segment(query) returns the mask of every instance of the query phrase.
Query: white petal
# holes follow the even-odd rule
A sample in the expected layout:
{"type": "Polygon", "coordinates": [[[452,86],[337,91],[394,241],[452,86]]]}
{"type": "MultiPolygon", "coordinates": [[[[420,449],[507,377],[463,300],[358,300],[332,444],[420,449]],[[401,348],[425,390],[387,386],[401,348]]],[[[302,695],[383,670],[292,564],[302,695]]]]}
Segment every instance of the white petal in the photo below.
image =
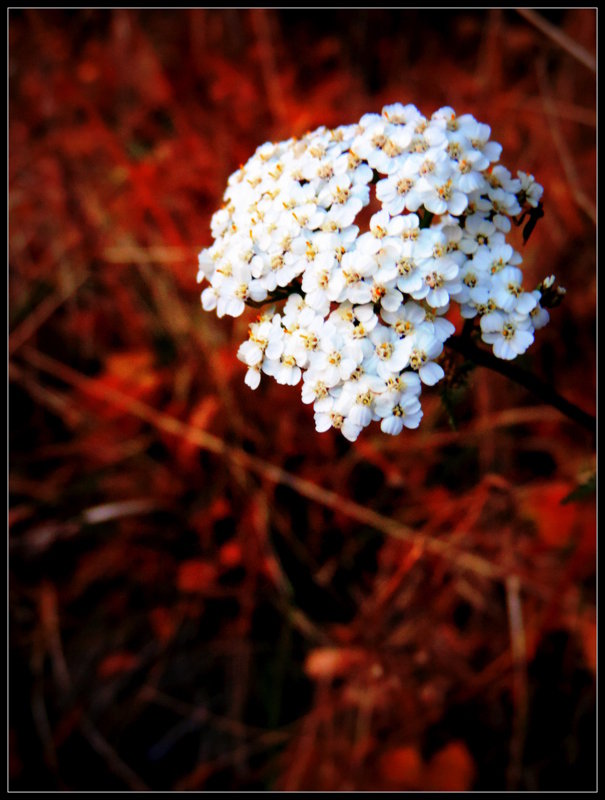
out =
{"type": "Polygon", "coordinates": [[[449,301],[449,295],[446,289],[442,287],[440,287],[430,291],[426,298],[429,305],[434,308],[440,308],[447,305],[449,301]]]}
{"type": "Polygon", "coordinates": [[[383,419],[380,426],[382,431],[387,434],[394,435],[399,435],[403,428],[404,423],[401,417],[390,416],[383,419]]]}
{"type": "Polygon", "coordinates": [[[403,420],[403,424],[408,428],[413,429],[418,427],[423,415],[423,411],[419,411],[413,414],[406,414],[403,420]]]}
{"type": "Polygon", "coordinates": [[[518,354],[515,349],[509,341],[501,337],[500,337],[494,342],[493,351],[496,356],[504,360],[513,360],[518,354]]]}
{"type": "Polygon", "coordinates": [[[461,192],[454,191],[451,199],[448,204],[449,213],[454,216],[458,216],[464,212],[468,204],[468,200],[467,195],[461,192]]]}
{"type": "Polygon", "coordinates": [[[324,432],[328,430],[332,427],[331,419],[329,414],[319,412],[315,414],[315,427],[318,432],[324,432]]]}
{"type": "Polygon", "coordinates": [[[537,302],[535,297],[529,292],[525,292],[518,297],[516,307],[516,312],[524,315],[527,314],[535,308],[537,302]]]}
{"type": "Polygon", "coordinates": [[[357,402],[352,408],[349,414],[348,418],[353,425],[360,426],[362,427],[368,425],[372,417],[372,413],[369,407],[368,407],[357,402]]]}
{"type": "Polygon", "coordinates": [[[346,418],[341,429],[341,432],[345,438],[352,442],[356,441],[363,426],[357,425],[351,422],[350,418],[346,418]]]}
{"type": "Polygon", "coordinates": [[[261,374],[259,370],[255,368],[251,368],[247,370],[244,381],[251,389],[255,390],[259,386],[261,378],[261,374]]]}
{"type": "Polygon", "coordinates": [[[425,384],[430,386],[434,385],[443,378],[444,372],[440,365],[439,365],[434,362],[429,362],[419,369],[419,374],[421,379],[425,384]]]}
{"type": "Polygon", "coordinates": [[[518,352],[521,353],[525,352],[529,346],[533,343],[534,339],[533,333],[526,331],[522,331],[518,330],[515,335],[514,340],[517,347],[518,352]]]}

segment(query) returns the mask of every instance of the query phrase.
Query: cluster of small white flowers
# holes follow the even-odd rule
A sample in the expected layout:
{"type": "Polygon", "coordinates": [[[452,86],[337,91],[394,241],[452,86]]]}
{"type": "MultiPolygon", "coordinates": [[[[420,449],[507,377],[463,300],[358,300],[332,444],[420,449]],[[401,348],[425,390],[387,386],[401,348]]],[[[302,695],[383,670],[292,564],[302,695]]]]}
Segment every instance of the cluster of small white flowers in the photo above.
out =
{"type": "Polygon", "coordinates": [[[250,325],[249,338],[238,349],[238,358],[247,365],[246,384],[256,389],[264,372],[282,384],[302,384],[302,402],[313,405],[317,431],[336,427],[352,442],[373,419],[389,435],[417,427],[422,416],[420,401],[422,384],[433,386],[445,375],[437,360],[455,327],[444,317],[452,301],[459,304],[463,318],[480,317],[481,337],[500,359],[514,359],[532,344],[535,330],[548,322],[548,312],[540,306],[540,292],[522,289],[521,257],[506,240],[513,217],[538,205],[543,190],[530,174],[519,172],[515,178],[499,161],[502,146],[490,140],[490,128],[469,114],[457,116],[451,107],[440,108],[427,120],[414,105],[395,104],[384,107],[381,114],[365,114],[358,123],[331,129],[322,127],[300,139],[261,145],[251,159],[229,178],[223,206],[212,218],[213,245],[200,253],[198,281],[209,281],[201,296],[203,309],[237,318],[248,306],[288,299],[279,312],[274,305],[250,325]],[[382,208],[369,220],[369,230],[362,232],[355,222],[362,209],[370,204],[372,185],[382,208]]]}

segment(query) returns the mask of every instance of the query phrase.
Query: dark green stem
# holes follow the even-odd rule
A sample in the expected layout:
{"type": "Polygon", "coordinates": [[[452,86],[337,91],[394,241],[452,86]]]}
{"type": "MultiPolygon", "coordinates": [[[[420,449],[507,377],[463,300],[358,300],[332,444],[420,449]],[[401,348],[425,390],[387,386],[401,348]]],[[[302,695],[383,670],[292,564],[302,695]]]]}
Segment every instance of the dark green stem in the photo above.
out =
{"type": "Polygon", "coordinates": [[[261,308],[266,305],[286,299],[295,292],[300,289],[299,285],[294,286],[291,285],[274,291],[265,299],[260,301],[255,301],[251,299],[246,299],[246,305],[256,308],[261,308]]]}
{"type": "Polygon", "coordinates": [[[469,335],[469,328],[465,334],[464,330],[461,335],[452,337],[445,343],[448,348],[460,354],[477,365],[494,371],[521,385],[545,403],[552,406],[594,435],[596,431],[596,421],[595,417],[560,395],[549,385],[533,374],[508,361],[496,358],[492,353],[476,345],[469,335]]]}

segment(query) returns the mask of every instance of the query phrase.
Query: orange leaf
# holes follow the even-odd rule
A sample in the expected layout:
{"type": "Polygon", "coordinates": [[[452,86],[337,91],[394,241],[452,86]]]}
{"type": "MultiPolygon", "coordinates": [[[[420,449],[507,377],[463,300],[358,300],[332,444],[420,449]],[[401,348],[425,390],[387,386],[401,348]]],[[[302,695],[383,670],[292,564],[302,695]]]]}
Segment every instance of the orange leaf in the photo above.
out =
{"type": "Polygon", "coordinates": [[[206,561],[193,559],[182,563],[179,567],[177,582],[179,590],[183,592],[198,593],[203,593],[214,584],[216,573],[215,567],[210,563],[206,561]]]}
{"type": "MultiPolygon", "coordinates": [[[[92,410],[103,419],[114,420],[126,415],[121,406],[111,402],[112,392],[118,392],[134,399],[149,399],[161,383],[161,377],[154,368],[152,354],[146,351],[134,350],[109,354],[106,360],[106,367],[103,373],[94,378],[90,378],[87,383],[88,390],[81,388],[81,401],[85,407],[92,410]],[[109,403],[101,399],[106,394],[108,395],[109,403]]],[[[139,422],[130,417],[130,425],[136,429],[140,426],[139,422]]]]}
{"type": "Polygon", "coordinates": [[[466,791],[470,789],[475,773],[475,766],[472,758],[465,744],[459,741],[454,741],[434,755],[427,766],[425,784],[424,789],[434,791],[466,791]]]}
{"type": "Polygon", "coordinates": [[[200,790],[215,770],[214,764],[202,763],[195,767],[192,772],[179,780],[176,785],[176,791],[200,790]]]}
{"type": "Polygon", "coordinates": [[[221,565],[226,568],[232,568],[238,566],[242,560],[242,555],[240,543],[233,541],[224,544],[221,548],[219,554],[219,560],[221,565]]]}
{"type": "Polygon", "coordinates": [[[344,649],[326,647],[313,650],[308,656],[305,663],[305,670],[308,676],[315,680],[324,679],[331,679],[345,675],[355,666],[363,662],[366,656],[364,651],[352,648],[344,649]]]}
{"type": "Polygon", "coordinates": [[[106,359],[106,372],[127,383],[136,381],[150,371],[153,365],[153,357],[151,352],[146,350],[133,350],[131,351],[109,353],[106,359]]]}
{"type": "Polygon", "coordinates": [[[157,639],[164,643],[170,641],[174,634],[175,630],[175,622],[169,609],[159,607],[150,611],[150,624],[157,639]]]}
{"type": "Polygon", "coordinates": [[[97,671],[100,678],[109,678],[121,673],[133,670],[138,665],[138,657],[132,653],[125,651],[117,651],[106,656],[100,664],[97,671]]]}
{"type": "Polygon", "coordinates": [[[568,543],[577,515],[577,507],[573,502],[561,506],[561,502],[574,487],[566,482],[555,482],[535,486],[530,488],[525,495],[523,505],[524,511],[535,523],[539,537],[547,545],[551,547],[562,547],[568,543]]]}
{"type": "Polygon", "coordinates": [[[402,789],[422,789],[423,763],[419,752],[416,747],[409,745],[391,749],[383,753],[378,760],[378,769],[381,776],[387,783],[395,785],[402,789]]]}
{"type": "MultiPolygon", "coordinates": [[[[206,395],[193,409],[190,414],[188,422],[192,427],[202,430],[207,430],[220,407],[218,399],[213,395],[206,395]]],[[[186,469],[193,469],[199,456],[199,448],[197,444],[185,438],[178,441],[178,457],[180,462],[186,469]]]]}

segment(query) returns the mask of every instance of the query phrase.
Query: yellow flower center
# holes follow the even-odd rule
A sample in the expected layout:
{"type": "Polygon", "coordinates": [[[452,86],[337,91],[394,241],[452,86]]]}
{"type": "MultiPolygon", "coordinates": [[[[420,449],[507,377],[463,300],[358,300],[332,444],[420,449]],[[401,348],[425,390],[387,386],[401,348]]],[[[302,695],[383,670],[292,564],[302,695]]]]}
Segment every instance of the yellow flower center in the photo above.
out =
{"type": "Polygon", "coordinates": [[[306,257],[308,261],[313,261],[318,253],[318,249],[310,241],[306,241],[306,257]]]}
{"type": "Polygon", "coordinates": [[[315,397],[318,399],[323,399],[328,395],[328,391],[324,383],[320,381],[315,384],[314,391],[315,397]]]}
{"type": "Polygon", "coordinates": [[[407,257],[402,257],[397,263],[397,268],[400,275],[405,276],[410,274],[414,268],[414,264],[411,258],[407,257]]]}
{"type": "Polygon", "coordinates": [[[373,302],[378,302],[381,298],[385,296],[386,292],[385,288],[379,285],[373,285],[371,292],[371,297],[373,302]]]}
{"type": "Polygon", "coordinates": [[[451,199],[453,192],[453,186],[452,181],[450,178],[446,183],[438,187],[437,188],[437,192],[442,199],[447,201],[451,199]]]}
{"type": "Polygon", "coordinates": [[[322,165],[318,171],[318,177],[324,180],[328,180],[334,176],[333,168],[330,164],[322,165]]]}
{"type": "Polygon", "coordinates": [[[391,356],[393,351],[393,347],[390,343],[386,342],[381,342],[376,348],[376,353],[379,358],[384,361],[388,360],[391,356]]]}
{"type": "Polygon", "coordinates": [[[343,187],[337,187],[335,194],[335,202],[338,204],[342,204],[346,203],[349,198],[350,194],[349,188],[343,187]]]}
{"type": "Polygon", "coordinates": [[[429,274],[425,277],[425,281],[428,286],[433,289],[441,287],[443,284],[443,280],[442,276],[435,272],[429,274]]]}
{"type": "Polygon", "coordinates": [[[360,279],[360,275],[355,272],[348,272],[343,269],[343,276],[347,285],[351,285],[357,283],[360,279]]]}
{"type": "Polygon", "coordinates": [[[410,366],[415,370],[419,370],[426,362],[427,358],[425,353],[417,350],[413,350],[410,359],[410,366]]]}
{"type": "Polygon", "coordinates": [[[400,155],[402,151],[393,141],[389,139],[386,142],[383,147],[383,151],[388,157],[392,158],[400,155]]]}
{"type": "Polygon", "coordinates": [[[505,339],[509,340],[513,338],[515,334],[515,328],[512,324],[508,323],[503,326],[502,334],[505,339]]]}
{"type": "Polygon", "coordinates": [[[395,325],[395,330],[399,336],[404,336],[409,335],[413,331],[413,327],[412,323],[408,320],[398,320],[395,325]]]}
{"type": "Polygon", "coordinates": [[[318,274],[317,283],[320,288],[324,289],[328,286],[329,282],[329,273],[325,270],[318,274]]]}
{"type": "Polygon", "coordinates": [[[274,171],[269,172],[269,174],[274,180],[278,180],[282,173],[284,168],[280,161],[275,166],[273,170],[274,171]]]}
{"type": "Polygon", "coordinates": [[[366,392],[358,394],[356,398],[356,403],[368,407],[372,404],[372,394],[370,391],[366,391],[366,392]]]}

